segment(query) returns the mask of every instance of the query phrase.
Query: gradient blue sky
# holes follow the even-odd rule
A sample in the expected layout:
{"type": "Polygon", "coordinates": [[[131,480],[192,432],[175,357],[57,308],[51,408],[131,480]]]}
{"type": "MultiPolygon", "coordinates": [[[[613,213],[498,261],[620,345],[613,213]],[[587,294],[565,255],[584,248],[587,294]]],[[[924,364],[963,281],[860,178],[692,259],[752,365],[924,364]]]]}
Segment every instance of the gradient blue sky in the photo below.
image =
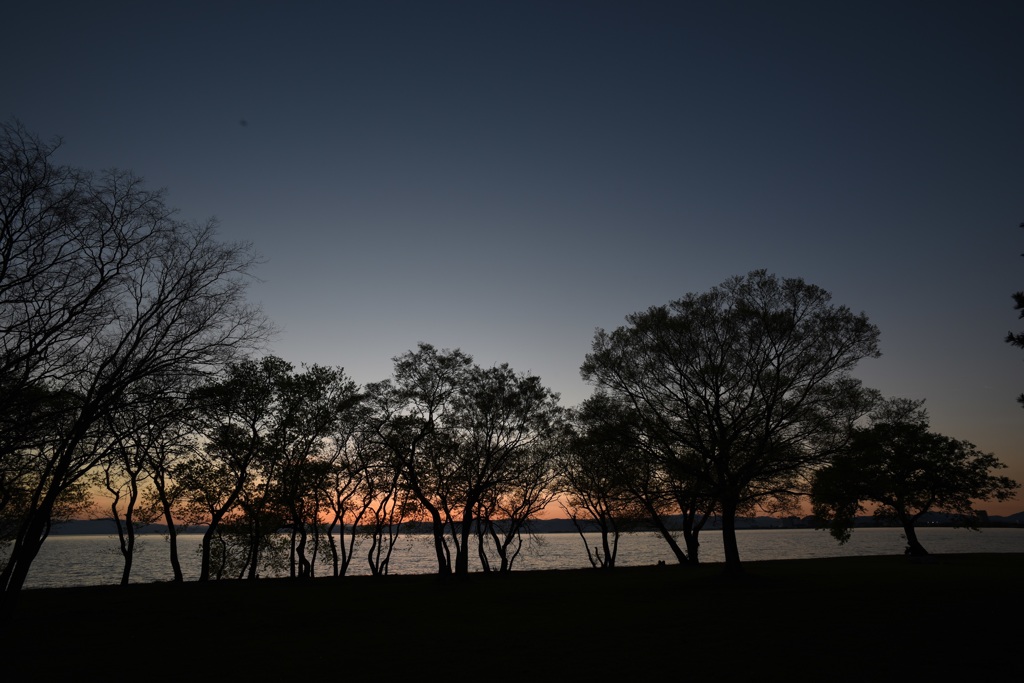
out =
{"type": "MultiPolygon", "coordinates": [[[[1010,297],[1024,282],[1024,71],[1024,2],[486,2],[39,2],[5,7],[0,112],[43,136],[63,136],[59,161],[90,168],[134,169],[190,219],[219,218],[222,239],[252,241],[266,259],[252,293],[282,331],[270,350],[294,363],[341,365],[360,384],[390,376],[391,358],[422,342],[467,351],[483,366],[501,362],[537,374],[571,406],[592,392],[577,373],[597,327],[614,328],[629,314],[760,268],[815,283],[880,326],[883,358],[863,362],[857,376],[888,395],[926,399],[933,428],[995,453],[1024,482],[1024,411],[1014,398],[1024,390],[1024,352],[1003,343],[1007,331],[1022,329],[1010,297]]],[[[1021,498],[991,512],[1024,510],[1021,498]]]]}

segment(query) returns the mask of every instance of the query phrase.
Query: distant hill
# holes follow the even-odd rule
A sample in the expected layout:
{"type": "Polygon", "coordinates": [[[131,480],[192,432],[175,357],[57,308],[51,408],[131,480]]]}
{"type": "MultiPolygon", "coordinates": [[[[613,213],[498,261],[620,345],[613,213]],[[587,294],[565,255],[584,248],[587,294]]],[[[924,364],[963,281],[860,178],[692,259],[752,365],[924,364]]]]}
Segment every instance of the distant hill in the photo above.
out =
{"type": "Polygon", "coordinates": [[[1024,526],[1024,511],[1007,516],[993,516],[989,517],[990,523],[994,524],[998,522],[1003,525],[1014,526],[1024,526]]]}
{"type": "MultiPolygon", "coordinates": [[[[115,523],[107,518],[100,520],[73,520],[53,525],[51,535],[117,535],[115,523]]],[[[166,525],[147,525],[136,530],[136,533],[141,534],[161,535],[166,533],[166,525]]],[[[179,529],[179,533],[201,533],[205,530],[206,526],[192,526],[185,529],[179,529]]]]}
{"type": "MultiPolygon", "coordinates": [[[[815,520],[814,516],[796,517],[777,517],[762,516],[758,517],[737,518],[736,529],[776,529],[815,528],[815,520]]],[[[571,520],[565,519],[554,519],[550,520],[532,520],[531,527],[536,533],[561,533],[577,531],[571,520]]],[[[1024,526],[1024,511],[1010,516],[987,516],[986,526],[1024,526]]],[[[954,521],[952,516],[939,513],[928,513],[921,518],[918,526],[952,526],[954,521]]],[[[884,523],[871,516],[859,516],[855,522],[857,527],[900,526],[896,523],[884,523]]],[[[721,528],[720,520],[712,517],[703,528],[712,530],[721,528]]],[[[674,516],[666,519],[670,528],[681,528],[681,517],[674,516]]],[[[585,524],[584,529],[588,531],[598,531],[596,524],[585,524]]]]}

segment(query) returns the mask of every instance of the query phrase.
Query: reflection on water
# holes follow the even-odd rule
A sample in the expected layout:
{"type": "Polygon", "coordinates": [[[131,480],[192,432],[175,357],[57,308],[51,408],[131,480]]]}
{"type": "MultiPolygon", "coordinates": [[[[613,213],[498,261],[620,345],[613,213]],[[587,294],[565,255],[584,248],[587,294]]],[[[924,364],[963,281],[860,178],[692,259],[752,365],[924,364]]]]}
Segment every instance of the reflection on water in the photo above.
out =
{"type": "MultiPolygon", "coordinates": [[[[848,544],[840,546],[826,532],[810,529],[741,530],[737,532],[742,560],[795,559],[821,557],[901,554],[906,544],[898,528],[865,528],[856,530],[848,544]]],[[[58,536],[47,538],[26,582],[26,588],[115,584],[120,580],[122,561],[114,536],[58,536]]],[[[929,551],[936,554],[979,552],[1024,552],[1024,528],[989,528],[979,532],[950,528],[923,528],[918,531],[920,540],[929,551]]],[[[589,567],[582,540],[578,534],[541,534],[528,541],[513,568],[519,570],[568,569],[589,567]]],[[[131,577],[133,583],[169,581],[172,577],[168,556],[168,544],[162,536],[144,536],[140,542],[131,577]]],[[[391,574],[413,574],[434,573],[437,568],[431,536],[411,535],[400,540],[391,561],[391,574]]],[[[675,560],[665,542],[657,534],[645,532],[622,536],[616,563],[621,566],[654,564],[661,560],[672,564],[675,560]]],[[[198,550],[201,536],[193,534],[179,537],[179,552],[186,581],[198,578],[198,550]]],[[[720,531],[706,531],[701,534],[702,562],[723,562],[720,531]]],[[[349,575],[369,574],[364,551],[357,545],[349,575]]],[[[598,535],[587,535],[591,547],[600,543],[598,535]]],[[[322,577],[331,574],[327,565],[317,571],[322,577]]],[[[474,555],[475,569],[480,570],[479,562],[474,555]]]]}

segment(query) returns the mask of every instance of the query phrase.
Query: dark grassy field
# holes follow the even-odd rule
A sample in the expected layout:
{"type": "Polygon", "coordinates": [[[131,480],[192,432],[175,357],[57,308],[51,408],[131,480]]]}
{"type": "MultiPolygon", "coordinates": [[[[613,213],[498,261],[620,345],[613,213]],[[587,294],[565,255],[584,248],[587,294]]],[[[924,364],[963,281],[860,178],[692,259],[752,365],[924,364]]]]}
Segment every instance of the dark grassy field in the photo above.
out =
{"type": "Polygon", "coordinates": [[[288,679],[386,681],[415,676],[415,680],[588,681],[704,680],[817,681],[928,680],[1019,681],[1024,673],[1024,639],[1020,628],[1024,599],[1024,554],[963,554],[932,557],[929,563],[914,563],[904,556],[749,562],[742,577],[726,577],[715,563],[698,568],[654,567],[513,573],[507,576],[473,575],[468,581],[443,581],[431,576],[353,577],[299,583],[281,579],[239,582],[134,585],[126,587],[26,590],[3,617],[0,650],[5,681],[106,679],[264,681],[288,679]]]}

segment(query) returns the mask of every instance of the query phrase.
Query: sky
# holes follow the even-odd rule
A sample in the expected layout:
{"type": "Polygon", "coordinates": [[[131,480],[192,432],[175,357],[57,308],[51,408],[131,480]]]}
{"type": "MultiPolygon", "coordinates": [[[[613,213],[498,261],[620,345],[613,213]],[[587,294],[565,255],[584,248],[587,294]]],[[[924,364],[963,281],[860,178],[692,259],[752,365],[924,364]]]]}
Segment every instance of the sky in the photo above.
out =
{"type": "MultiPolygon", "coordinates": [[[[993,453],[1010,467],[1002,473],[1024,481],[1024,351],[1004,343],[1007,332],[1024,330],[1010,296],[1024,284],[1024,2],[688,2],[608,1],[150,2],[40,2],[5,7],[0,114],[45,138],[62,137],[58,162],[91,169],[129,168],[190,220],[218,219],[221,240],[251,242],[264,259],[250,293],[280,330],[268,351],[295,364],[341,366],[360,385],[390,377],[393,357],[424,343],[463,350],[484,366],[501,363],[537,375],[571,407],[593,393],[578,373],[597,328],[615,329],[628,314],[703,291],[757,268],[817,285],[880,328],[881,358],[862,361],[855,375],[887,396],[925,399],[933,429],[993,453]]],[[[982,506],[994,515],[1024,511],[1024,495],[1011,502],[982,506]]]]}

